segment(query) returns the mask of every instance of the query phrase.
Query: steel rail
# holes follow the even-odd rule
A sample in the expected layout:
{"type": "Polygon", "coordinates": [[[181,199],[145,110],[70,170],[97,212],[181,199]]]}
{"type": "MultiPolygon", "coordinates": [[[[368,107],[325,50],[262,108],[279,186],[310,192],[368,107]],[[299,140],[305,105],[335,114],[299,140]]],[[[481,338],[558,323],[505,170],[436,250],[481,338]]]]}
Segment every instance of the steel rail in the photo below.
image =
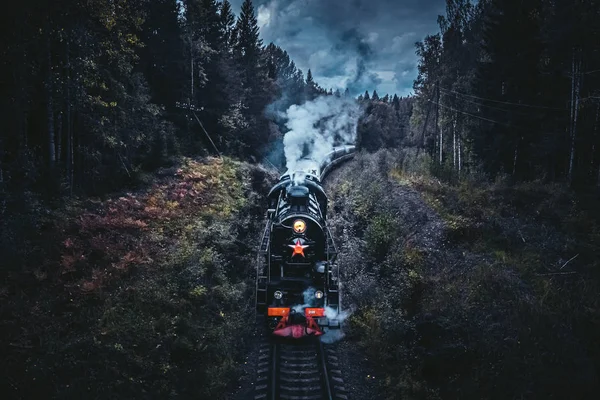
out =
{"type": "MultiPolygon", "coordinates": [[[[322,342],[316,338],[314,345],[283,343],[272,342],[270,346],[270,366],[267,396],[269,400],[287,399],[306,400],[334,400],[333,389],[329,376],[327,356],[322,342]]],[[[255,398],[265,398],[263,393],[255,398]]]]}
{"type": "Polygon", "coordinates": [[[332,391],[328,372],[327,367],[327,360],[325,356],[325,352],[323,346],[323,344],[319,338],[317,345],[319,361],[320,361],[321,372],[323,384],[323,391],[324,399],[329,400],[333,400],[332,391]]]}

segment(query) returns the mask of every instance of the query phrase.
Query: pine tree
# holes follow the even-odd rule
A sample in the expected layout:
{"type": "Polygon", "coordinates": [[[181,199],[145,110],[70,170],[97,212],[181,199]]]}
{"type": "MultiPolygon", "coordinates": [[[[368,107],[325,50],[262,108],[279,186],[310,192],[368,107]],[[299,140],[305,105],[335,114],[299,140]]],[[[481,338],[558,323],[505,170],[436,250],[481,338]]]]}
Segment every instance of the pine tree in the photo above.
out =
{"type": "Polygon", "coordinates": [[[308,69],[306,80],[306,84],[310,87],[314,87],[315,85],[315,83],[312,74],[311,69],[308,69]]]}
{"type": "Polygon", "coordinates": [[[364,97],[363,97],[365,101],[369,101],[370,99],[370,97],[368,91],[369,90],[365,91],[364,97]]]}
{"type": "Polygon", "coordinates": [[[379,101],[380,99],[376,91],[377,90],[374,90],[371,98],[374,101],[379,101]]]}
{"type": "Polygon", "coordinates": [[[252,86],[259,73],[260,59],[261,53],[262,41],[259,37],[259,29],[253,5],[251,0],[244,0],[242,5],[240,14],[236,23],[235,30],[237,34],[237,40],[235,44],[236,53],[238,57],[238,62],[241,67],[243,76],[243,81],[246,87],[252,86]]]}
{"type": "Polygon", "coordinates": [[[231,50],[235,41],[233,34],[235,26],[235,16],[232,11],[231,4],[228,0],[223,0],[220,6],[219,13],[219,29],[220,29],[224,44],[226,46],[228,54],[231,50]]]}
{"type": "Polygon", "coordinates": [[[260,153],[262,147],[268,142],[269,128],[268,122],[263,115],[264,108],[273,101],[273,90],[268,84],[268,72],[262,47],[263,43],[259,36],[259,29],[253,5],[251,0],[244,0],[235,28],[237,37],[234,50],[237,65],[239,69],[243,92],[240,97],[244,109],[243,114],[249,122],[242,133],[243,141],[247,147],[246,153],[256,155],[260,153]]]}
{"type": "Polygon", "coordinates": [[[396,94],[395,93],[392,100],[392,104],[395,110],[398,111],[400,106],[400,100],[396,94]]]}

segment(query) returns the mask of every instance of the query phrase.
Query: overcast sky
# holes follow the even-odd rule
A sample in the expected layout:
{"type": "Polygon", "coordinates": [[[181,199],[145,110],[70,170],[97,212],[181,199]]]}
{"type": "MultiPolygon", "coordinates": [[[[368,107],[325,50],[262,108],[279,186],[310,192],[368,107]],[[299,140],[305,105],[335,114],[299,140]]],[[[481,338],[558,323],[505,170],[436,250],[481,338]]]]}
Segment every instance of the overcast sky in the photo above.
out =
{"type": "MultiPolygon", "coordinates": [[[[355,94],[376,89],[380,95],[389,94],[407,95],[412,92],[412,84],[417,75],[414,43],[438,31],[437,16],[445,13],[445,0],[253,0],[264,44],[273,42],[286,50],[305,75],[310,67],[318,84],[326,88],[349,88],[355,94]]],[[[235,12],[239,13],[243,0],[230,0],[235,12]]]]}

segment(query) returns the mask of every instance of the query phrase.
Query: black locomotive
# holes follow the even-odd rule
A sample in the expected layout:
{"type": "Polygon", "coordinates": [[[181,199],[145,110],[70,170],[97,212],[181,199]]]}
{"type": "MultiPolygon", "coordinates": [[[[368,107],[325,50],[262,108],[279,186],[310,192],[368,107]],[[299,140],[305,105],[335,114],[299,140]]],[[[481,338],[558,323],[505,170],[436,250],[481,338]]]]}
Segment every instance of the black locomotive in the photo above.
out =
{"type": "Polygon", "coordinates": [[[326,222],[328,200],[321,184],[322,180],[334,165],[352,156],[354,152],[354,146],[345,146],[336,149],[325,157],[325,161],[302,160],[294,171],[287,171],[271,190],[268,197],[267,221],[258,257],[256,299],[258,312],[266,317],[275,335],[298,337],[323,334],[325,328],[333,329],[341,327],[337,317],[341,311],[341,299],[339,271],[336,261],[337,251],[326,222]]]}

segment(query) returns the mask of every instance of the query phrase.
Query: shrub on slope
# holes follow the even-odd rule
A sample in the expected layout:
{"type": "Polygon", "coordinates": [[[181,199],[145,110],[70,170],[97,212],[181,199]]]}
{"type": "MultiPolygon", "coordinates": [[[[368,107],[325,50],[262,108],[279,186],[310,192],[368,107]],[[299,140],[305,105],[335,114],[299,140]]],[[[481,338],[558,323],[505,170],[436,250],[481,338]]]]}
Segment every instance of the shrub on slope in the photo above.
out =
{"type": "Polygon", "coordinates": [[[8,379],[6,393],[33,399],[41,394],[63,398],[164,398],[173,396],[219,398],[236,369],[236,360],[243,345],[253,308],[252,284],[248,284],[253,265],[254,241],[263,210],[259,201],[268,190],[272,178],[265,170],[227,159],[184,160],[179,168],[162,171],[162,177],[145,192],[129,193],[102,201],[73,202],[56,212],[54,223],[46,227],[46,238],[54,244],[44,264],[28,267],[33,278],[26,285],[10,279],[4,287],[11,295],[2,305],[3,354],[6,360],[4,374],[8,379]]]}

